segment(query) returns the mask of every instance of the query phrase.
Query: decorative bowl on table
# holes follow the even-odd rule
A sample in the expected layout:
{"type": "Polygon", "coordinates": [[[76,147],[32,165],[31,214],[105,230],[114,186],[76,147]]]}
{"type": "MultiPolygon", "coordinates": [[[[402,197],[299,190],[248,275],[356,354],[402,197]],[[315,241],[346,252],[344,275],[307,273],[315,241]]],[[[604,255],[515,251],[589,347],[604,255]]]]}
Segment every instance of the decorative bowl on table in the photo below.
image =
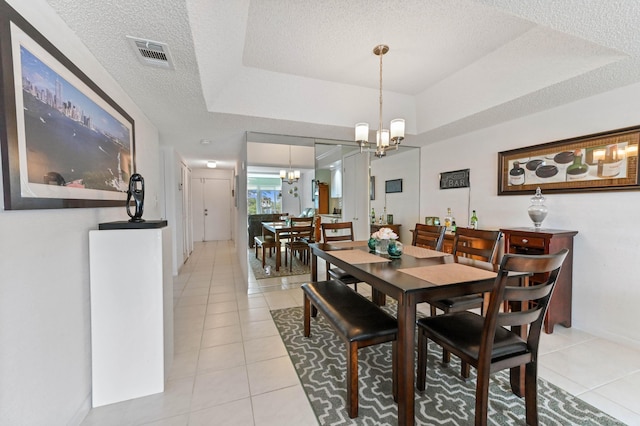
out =
{"type": "Polygon", "coordinates": [[[400,258],[403,252],[403,245],[401,242],[394,240],[390,240],[388,246],[388,253],[391,258],[400,258]]]}

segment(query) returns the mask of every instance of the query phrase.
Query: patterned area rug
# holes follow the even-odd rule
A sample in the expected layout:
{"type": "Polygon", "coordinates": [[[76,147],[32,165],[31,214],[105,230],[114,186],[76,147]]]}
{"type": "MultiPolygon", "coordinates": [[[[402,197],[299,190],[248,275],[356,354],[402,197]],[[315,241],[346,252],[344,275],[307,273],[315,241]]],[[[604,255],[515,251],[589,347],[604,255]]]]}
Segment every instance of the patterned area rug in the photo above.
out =
{"type": "MultiPolygon", "coordinates": [[[[303,307],[298,307],[271,311],[272,315],[319,421],[320,425],[397,425],[397,407],[392,398],[391,363],[391,343],[359,349],[359,418],[350,419],[345,409],[346,389],[345,381],[346,367],[345,346],[322,316],[312,319],[311,338],[303,337],[303,307]]],[[[473,367],[470,379],[465,382],[459,374],[460,368],[459,361],[453,355],[450,367],[445,367],[440,363],[441,351],[434,343],[430,343],[427,373],[427,389],[424,393],[416,392],[416,425],[470,425],[474,423],[475,385],[475,372],[473,367]]],[[[594,425],[625,425],[606,414],[540,378],[538,392],[539,421],[541,425],[594,425]]],[[[497,425],[525,425],[525,412],[524,399],[517,398],[510,390],[508,370],[494,374],[491,379],[488,424],[497,425]]],[[[395,303],[388,303],[387,309],[395,316],[395,303]]]]}
{"type": "Polygon", "coordinates": [[[253,272],[256,279],[262,279],[295,275],[310,274],[310,265],[303,264],[298,257],[294,257],[292,271],[289,271],[289,266],[284,267],[284,250],[281,257],[282,264],[279,271],[276,272],[275,263],[276,256],[274,252],[270,258],[267,250],[266,257],[265,268],[262,268],[262,251],[258,249],[258,257],[256,260],[254,248],[248,251],[248,256],[249,264],[253,272]],[[269,266],[269,274],[266,270],[266,266],[269,266]]]}

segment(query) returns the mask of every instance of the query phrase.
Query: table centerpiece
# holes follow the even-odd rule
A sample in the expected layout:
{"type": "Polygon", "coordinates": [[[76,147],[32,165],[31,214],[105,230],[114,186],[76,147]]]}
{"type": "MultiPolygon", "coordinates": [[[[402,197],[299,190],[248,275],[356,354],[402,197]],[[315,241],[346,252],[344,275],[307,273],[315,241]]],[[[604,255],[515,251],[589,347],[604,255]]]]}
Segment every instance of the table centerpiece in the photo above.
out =
{"type": "Polygon", "coordinates": [[[380,254],[388,254],[393,257],[399,257],[402,251],[402,247],[400,243],[396,241],[398,239],[398,235],[390,228],[383,227],[371,234],[371,236],[368,242],[368,246],[370,250],[380,254]]]}

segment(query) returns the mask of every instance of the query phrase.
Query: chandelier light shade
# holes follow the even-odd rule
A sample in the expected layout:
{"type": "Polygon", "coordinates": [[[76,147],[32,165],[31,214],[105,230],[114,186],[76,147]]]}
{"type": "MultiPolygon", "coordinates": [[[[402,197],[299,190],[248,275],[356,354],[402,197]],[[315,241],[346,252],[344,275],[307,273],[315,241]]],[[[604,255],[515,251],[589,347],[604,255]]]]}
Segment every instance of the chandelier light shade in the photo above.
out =
{"type": "Polygon", "coordinates": [[[368,144],[369,129],[369,127],[368,123],[357,123],[355,127],[355,139],[359,144],[362,148],[368,144]]]}
{"type": "Polygon", "coordinates": [[[280,177],[282,181],[287,183],[290,185],[298,181],[301,174],[300,170],[292,170],[291,153],[291,145],[289,145],[289,171],[282,169],[280,171],[280,177]]]}
{"type": "MultiPolygon", "coordinates": [[[[389,50],[389,46],[381,44],[373,48],[373,53],[379,57],[379,123],[376,135],[376,148],[375,155],[379,157],[386,155],[386,151],[391,147],[398,148],[398,146],[404,138],[405,124],[404,119],[395,119],[391,121],[389,129],[384,129],[382,122],[383,100],[382,84],[383,80],[383,71],[382,67],[383,61],[383,57],[389,50]]],[[[355,141],[359,144],[361,152],[368,146],[368,139],[369,127],[368,123],[357,123],[355,126],[355,141]]]]}

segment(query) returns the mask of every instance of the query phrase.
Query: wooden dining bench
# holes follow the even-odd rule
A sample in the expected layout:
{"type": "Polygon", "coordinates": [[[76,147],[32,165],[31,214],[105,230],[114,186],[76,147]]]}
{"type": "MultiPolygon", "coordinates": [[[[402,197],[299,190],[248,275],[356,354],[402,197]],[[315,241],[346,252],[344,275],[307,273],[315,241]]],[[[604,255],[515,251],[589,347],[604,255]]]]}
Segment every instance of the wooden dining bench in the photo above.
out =
{"type": "Polygon", "coordinates": [[[279,242],[276,242],[274,238],[270,237],[256,236],[254,237],[255,255],[257,260],[258,256],[258,250],[261,249],[262,251],[262,267],[264,270],[265,264],[265,252],[267,248],[269,251],[270,258],[272,254],[272,249],[280,250],[280,246],[279,242]]]}
{"type": "Polygon", "coordinates": [[[397,320],[385,312],[372,302],[338,281],[332,281],[311,282],[301,285],[304,293],[304,336],[309,338],[311,326],[311,310],[314,306],[324,316],[335,331],[347,345],[347,408],[350,418],[358,417],[358,349],[364,347],[392,341],[392,372],[394,401],[397,399],[397,363],[396,342],[398,331],[397,320]]]}

